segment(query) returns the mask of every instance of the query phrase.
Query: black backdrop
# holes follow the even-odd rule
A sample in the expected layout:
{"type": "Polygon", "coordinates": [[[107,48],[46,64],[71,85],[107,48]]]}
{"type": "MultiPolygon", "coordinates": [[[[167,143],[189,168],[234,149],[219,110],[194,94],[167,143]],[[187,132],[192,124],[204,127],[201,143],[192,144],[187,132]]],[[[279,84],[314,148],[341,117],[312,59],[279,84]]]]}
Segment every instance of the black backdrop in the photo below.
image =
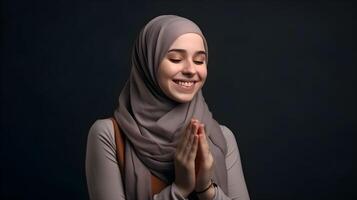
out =
{"type": "Polygon", "coordinates": [[[84,167],[86,140],[88,129],[96,119],[110,116],[117,105],[117,97],[128,75],[131,46],[141,27],[152,18],[161,14],[177,14],[191,19],[200,25],[208,40],[210,56],[208,81],[204,89],[204,95],[216,119],[227,126],[236,134],[248,188],[252,199],[352,199],[356,194],[355,163],[356,115],[356,5],[350,2],[322,2],[318,3],[275,1],[267,2],[201,1],[135,1],[94,0],[82,1],[26,1],[2,1],[1,12],[2,26],[1,45],[1,199],[88,199],[84,167]]]}

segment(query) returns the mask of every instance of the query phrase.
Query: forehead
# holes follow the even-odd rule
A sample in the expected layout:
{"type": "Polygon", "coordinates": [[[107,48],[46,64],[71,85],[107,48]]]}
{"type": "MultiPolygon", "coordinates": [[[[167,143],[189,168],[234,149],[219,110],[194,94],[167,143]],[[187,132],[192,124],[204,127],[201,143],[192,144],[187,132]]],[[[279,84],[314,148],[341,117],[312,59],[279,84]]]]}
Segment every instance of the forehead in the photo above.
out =
{"type": "Polygon", "coordinates": [[[170,47],[170,49],[176,48],[179,49],[183,49],[199,51],[203,51],[205,50],[203,40],[201,36],[195,33],[187,33],[180,36],[174,41],[170,47]]]}

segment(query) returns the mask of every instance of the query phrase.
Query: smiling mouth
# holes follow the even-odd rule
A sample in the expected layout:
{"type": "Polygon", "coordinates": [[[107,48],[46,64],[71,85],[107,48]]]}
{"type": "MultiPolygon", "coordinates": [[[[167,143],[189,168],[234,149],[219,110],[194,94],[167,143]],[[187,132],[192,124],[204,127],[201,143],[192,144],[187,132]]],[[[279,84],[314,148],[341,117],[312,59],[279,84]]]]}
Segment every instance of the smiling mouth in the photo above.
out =
{"type": "Polygon", "coordinates": [[[193,86],[198,81],[185,81],[177,80],[173,80],[176,84],[186,88],[189,88],[193,86]]]}

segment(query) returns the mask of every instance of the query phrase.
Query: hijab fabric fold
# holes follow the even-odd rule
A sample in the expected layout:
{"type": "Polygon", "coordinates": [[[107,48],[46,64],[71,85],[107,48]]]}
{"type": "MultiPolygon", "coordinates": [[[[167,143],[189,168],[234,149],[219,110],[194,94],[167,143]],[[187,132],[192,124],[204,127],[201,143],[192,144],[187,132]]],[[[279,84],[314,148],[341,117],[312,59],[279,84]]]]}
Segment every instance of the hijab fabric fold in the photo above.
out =
{"type": "Polygon", "coordinates": [[[188,33],[195,33],[200,35],[203,40],[206,52],[208,53],[206,40],[198,26],[193,22],[183,17],[172,15],[162,15],[151,20],[141,31],[133,47],[131,64],[132,66],[130,76],[119,96],[119,104],[114,113],[115,118],[126,137],[125,146],[125,174],[123,174],[124,180],[126,198],[130,199],[145,200],[152,199],[151,188],[151,173],[170,185],[174,180],[174,156],[179,139],[188,124],[193,117],[204,123],[210,149],[215,161],[214,168],[213,179],[226,194],[227,192],[227,175],[225,161],[225,157],[227,150],[227,146],[222,132],[217,121],[213,119],[212,115],[203,97],[201,90],[195,95],[191,102],[185,103],[179,103],[172,100],[167,97],[160,88],[157,81],[157,73],[161,60],[163,59],[172,43],[181,35],[188,33]]]}

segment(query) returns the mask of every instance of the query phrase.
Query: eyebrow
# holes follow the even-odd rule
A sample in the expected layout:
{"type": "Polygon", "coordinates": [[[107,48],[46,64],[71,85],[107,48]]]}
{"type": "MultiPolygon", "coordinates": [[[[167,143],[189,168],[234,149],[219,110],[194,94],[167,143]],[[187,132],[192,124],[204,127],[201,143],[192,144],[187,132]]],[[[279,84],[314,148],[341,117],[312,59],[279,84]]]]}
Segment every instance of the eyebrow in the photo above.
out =
{"type": "MultiPolygon", "coordinates": [[[[181,53],[186,53],[188,52],[184,49],[170,49],[167,53],[174,51],[181,53]]],[[[195,54],[202,54],[206,55],[208,54],[204,51],[196,51],[195,54]]]]}

